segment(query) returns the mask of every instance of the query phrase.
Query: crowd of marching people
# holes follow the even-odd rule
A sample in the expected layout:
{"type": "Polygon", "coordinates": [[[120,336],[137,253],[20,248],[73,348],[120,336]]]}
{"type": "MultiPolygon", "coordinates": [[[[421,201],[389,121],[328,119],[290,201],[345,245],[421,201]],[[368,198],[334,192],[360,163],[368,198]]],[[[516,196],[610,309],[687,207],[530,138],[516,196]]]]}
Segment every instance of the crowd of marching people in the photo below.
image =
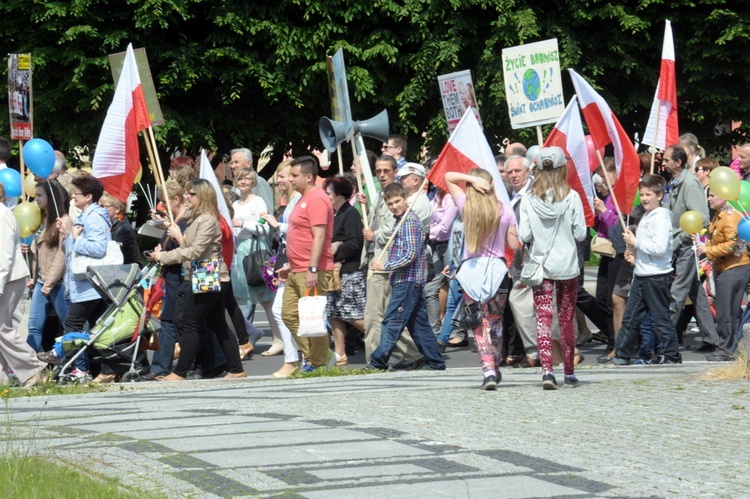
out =
{"type": "MultiPolygon", "coordinates": [[[[282,356],[274,378],[348,364],[353,351],[363,349],[369,370],[408,369],[445,370],[445,350],[474,344],[483,376],[481,390],[496,390],[503,367],[540,367],[545,391],[580,386],[574,368],[582,360],[577,347],[595,337],[605,345],[597,362],[616,364],[681,364],[680,342],[687,325],[694,316],[703,341],[696,348],[711,361],[728,361],[735,356],[744,323],[750,321],[742,306],[750,279],[750,258],[741,232],[744,209],[726,197],[725,183],[710,183],[718,162],[706,156],[691,133],[665,150],[654,172],[652,154],[643,154],[637,206],[622,211],[611,193],[619,172],[612,158],[605,158],[592,176],[594,224],[587,228],[582,198],[568,184],[568,161],[562,148],[510,145],[496,159],[496,172],[481,168],[444,174],[445,190],[427,181],[431,162],[408,162],[406,139],[391,134],[378,156],[369,152],[369,164],[354,163],[351,174],[321,178],[317,158],[310,155],[283,161],[275,170],[274,188],[256,172],[249,149],[235,149],[221,164],[216,179],[201,178],[193,158],[180,155],[170,165],[169,178],[160,186],[150,223],[164,232],[154,249],[142,252],[124,202],[106,192],[99,179],[81,172],[67,172],[61,153],[51,176],[37,181],[33,195],[43,219],[31,241],[23,243],[4,188],[0,184],[0,384],[7,383],[11,374],[27,387],[44,380],[47,364],[59,364],[67,352],[45,340],[48,318],[54,312],[60,324],[58,333],[84,337],[108,307],[89,281],[74,273],[71,263],[76,254],[102,259],[111,240],[119,245],[124,263],[159,267],[164,284],[157,345],[150,359],[141,353],[141,380],[170,381],[215,377],[246,378],[243,360],[252,358],[256,343],[265,333],[252,323],[258,305],[265,311],[273,342],[261,355],[282,356]],[[583,267],[592,251],[599,259],[594,296],[583,287],[583,267]],[[17,306],[25,292],[30,296],[27,338],[17,334],[17,306]],[[302,309],[300,299],[311,296],[325,297],[313,310],[302,309]],[[320,311],[326,325],[311,332],[311,316],[320,311]],[[375,192],[367,188],[365,168],[375,177],[375,192]],[[600,330],[592,335],[586,319],[600,330]],[[688,219],[698,213],[698,227],[688,219]]],[[[116,367],[91,363],[84,355],[76,361],[73,375],[81,381],[114,382],[123,372],[116,367]]],[[[734,170],[738,181],[750,177],[750,145],[742,146],[734,170]]],[[[10,144],[0,138],[0,169],[10,158],[10,144]]]]}

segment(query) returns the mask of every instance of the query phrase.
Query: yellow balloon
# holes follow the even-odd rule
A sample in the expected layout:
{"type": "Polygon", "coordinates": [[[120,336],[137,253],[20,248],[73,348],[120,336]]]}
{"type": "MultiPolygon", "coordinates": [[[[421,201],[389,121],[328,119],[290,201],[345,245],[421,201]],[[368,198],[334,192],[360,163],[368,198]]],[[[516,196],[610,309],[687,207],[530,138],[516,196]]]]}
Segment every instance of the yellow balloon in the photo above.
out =
{"type": "Polygon", "coordinates": [[[36,182],[33,174],[28,174],[23,183],[23,190],[25,194],[29,197],[35,197],[35,192],[36,182]]]}
{"type": "Polygon", "coordinates": [[[680,218],[680,226],[686,233],[691,234],[696,234],[700,232],[703,228],[703,223],[704,223],[702,215],[696,211],[686,211],[680,218]]]}
{"type": "Polygon", "coordinates": [[[16,206],[13,211],[18,224],[20,237],[25,238],[34,234],[41,224],[41,212],[36,203],[32,203],[25,201],[16,206]]]}
{"type": "Polygon", "coordinates": [[[740,196],[741,190],[740,179],[736,172],[727,167],[717,167],[710,173],[709,180],[709,186],[712,192],[719,197],[729,201],[736,201],[740,196]]]}
{"type": "Polygon", "coordinates": [[[140,182],[142,177],[143,171],[143,169],[141,165],[137,174],[134,179],[133,184],[136,184],[140,182]]]}

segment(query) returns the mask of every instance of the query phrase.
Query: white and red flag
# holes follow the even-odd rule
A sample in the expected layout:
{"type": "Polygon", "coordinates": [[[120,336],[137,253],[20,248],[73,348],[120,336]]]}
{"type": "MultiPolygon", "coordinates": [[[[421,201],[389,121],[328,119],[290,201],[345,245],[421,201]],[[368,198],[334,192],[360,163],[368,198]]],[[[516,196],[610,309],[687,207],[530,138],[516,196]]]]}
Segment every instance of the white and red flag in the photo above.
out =
{"type": "Polygon", "coordinates": [[[207,156],[205,149],[201,149],[199,178],[206,180],[212,185],[217,197],[218,209],[223,219],[230,228],[233,226],[232,221],[228,207],[222,188],[218,181],[213,168],[207,156]]]}
{"type": "Polygon", "coordinates": [[[481,168],[487,170],[492,176],[497,198],[505,205],[509,205],[509,198],[495,161],[494,156],[480,124],[471,108],[468,107],[431,169],[427,177],[432,183],[442,189],[447,190],[445,179],[445,174],[450,171],[463,173],[467,173],[474,168],[481,168]]]}
{"type": "Polygon", "coordinates": [[[573,69],[569,70],[583,115],[596,149],[600,149],[612,143],[614,150],[614,157],[618,174],[618,179],[613,189],[613,194],[622,212],[630,214],[640,179],[640,160],[632,142],[613,113],[604,99],[580,76],[573,69]]]}
{"type": "Polygon", "coordinates": [[[573,96],[562,115],[544,143],[544,147],[556,146],[562,148],[568,160],[567,166],[568,170],[567,174],[568,184],[579,194],[583,205],[586,225],[590,227],[594,225],[595,218],[593,201],[594,195],[586,143],[576,97],[573,96]]]}
{"type": "Polygon", "coordinates": [[[676,82],[675,53],[670,20],[666,20],[659,79],[646,130],[641,142],[663,150],[668,146],[679,144],[678,108],[676,82]]]}
{"type": "Polygon", "coordinates": [[[133,187],[133,182],[140,168],[138,133],[151,125],[150,119],[132,46],[128,44],[123,67],[115,92],[113,100],[107,112],[96,147],[92,164],[92,174],[101,180],[106,191],[125,203],[133,187]]]}

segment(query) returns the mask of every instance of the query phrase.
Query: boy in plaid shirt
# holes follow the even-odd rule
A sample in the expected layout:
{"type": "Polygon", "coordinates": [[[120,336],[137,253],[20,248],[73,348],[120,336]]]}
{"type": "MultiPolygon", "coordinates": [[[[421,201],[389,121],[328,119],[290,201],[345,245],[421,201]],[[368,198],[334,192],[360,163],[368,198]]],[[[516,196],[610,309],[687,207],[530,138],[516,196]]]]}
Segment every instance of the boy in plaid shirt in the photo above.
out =
{"type": "Polygon", "coordinates": [[[380,345],[371,355],[371,360],[367,367],[376,370],[387,370],[389,359],[404,328],[408,327],[417,348],[424,357],[425,369],[434,370],[445,370],[445,364],[427,317],[424,290],[427,274],[424,239],[424,235],[419,218],[413,211],[405,215],[407,208],[406,196],[402,184],[392,183],[383,190],[383,197],[398,223],[405,217],[404,221],[394,238],[388,261],[384,263],[376,259],[372,264],[372,270],[389,271],[392,290],[389,304],[382,323],[380,345]]]}

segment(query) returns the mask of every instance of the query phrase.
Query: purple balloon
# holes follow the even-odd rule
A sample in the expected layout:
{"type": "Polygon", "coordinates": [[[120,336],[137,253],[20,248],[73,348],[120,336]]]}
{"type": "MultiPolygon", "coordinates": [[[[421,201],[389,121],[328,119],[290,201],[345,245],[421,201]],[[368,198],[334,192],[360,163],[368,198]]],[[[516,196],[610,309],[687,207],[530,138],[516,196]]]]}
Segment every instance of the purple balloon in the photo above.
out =
{"type": "Polygon", "coordinates": [[[47,179],[54,169],[55,157],[54,150],[48,142],[42,139],[35,138],[28,141],[23,147],[22,155],[25,163],[34,174],[42,178],[47,179]]]}
{"type": "Polygon", "coordinates": [[[745,242],[750,242],[750,222],[746,219],[742,219],[739,223],[737,229],[738,236],[745,242]]]}
{"type": "Polygon", "coordinates": [[[22,180],[19,172],[10,168],[5,168],[0,171],[0,183],[2,183],[4,187],[6,196],[10,198],[19,197],[22,193],[22,180]]]}

